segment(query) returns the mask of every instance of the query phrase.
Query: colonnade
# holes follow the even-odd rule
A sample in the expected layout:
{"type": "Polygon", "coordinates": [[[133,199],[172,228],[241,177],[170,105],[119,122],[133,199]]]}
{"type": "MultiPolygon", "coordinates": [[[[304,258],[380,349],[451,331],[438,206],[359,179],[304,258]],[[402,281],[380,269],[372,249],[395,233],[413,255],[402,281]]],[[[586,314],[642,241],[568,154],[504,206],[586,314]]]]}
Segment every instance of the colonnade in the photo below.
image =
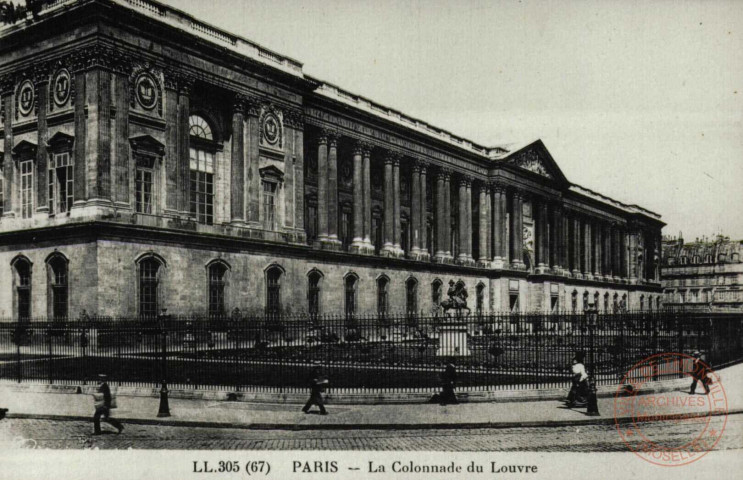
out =
{"type": "MultiPolygon", "coordinates": [[[[526,257],[532,262],[531,268],[535,274],[557,274],[575,278],[629,283],[638,280],[653,279],[648,265],[637,260],[659,252],[645,251],[650,243],[640,228],[620,219],[600,218],[566,205],[561,197],[551,197],[518,188],[505,182],[485,180],[419,159],[410,159],[395,151],[387,150],[381,155],[383,166],[383,231],[379,254],[388,257],[407,257],[419,260],[494,268],[526,269],[526,257]],[[410,176],[410,242],[407,253],[401,243],[401,161],[412,162],[411,169],[404,169],[410,176]],[[531,221],[534,227],[533,251],[531,256],[524,254],[525,203],[531,204],[531,221]],[[433,245],[428,245],[427,227],[429,207],[433,212],[434,226],[433,245]],[[428,175],[433,175],[433,199],[430,205],[427,194],[428,175]],[[473,218],[473,195],[476,200],[477,218],[473,218]],[[473,248],[473,238],[477,241],[477,253],[473,248]],[[456,203],[452,201],[452,194],[457,194],[456,203]]],[[[337,197],[338,136],[323,132],[317,137],[318,181],[318,241],[323,249],[339,249],[337,197]]],[[[372,145],[359,141],[353,143],[353,240],[350,251],[364,254],[373,254],[371,212],[372,203],[370,181],[372,145]]]]}

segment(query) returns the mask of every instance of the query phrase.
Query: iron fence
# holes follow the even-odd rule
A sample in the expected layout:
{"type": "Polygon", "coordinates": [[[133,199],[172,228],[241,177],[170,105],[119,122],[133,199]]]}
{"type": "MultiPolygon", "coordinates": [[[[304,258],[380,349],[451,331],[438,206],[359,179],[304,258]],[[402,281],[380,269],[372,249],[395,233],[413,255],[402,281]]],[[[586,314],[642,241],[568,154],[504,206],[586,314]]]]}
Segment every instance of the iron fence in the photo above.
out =
{"type": "Polygon", "coordinates": [[[569,386],[569,364],[576,352],[585,352],[586,365],[598,384],[617,384],[633,364],[655,353],[703,351],[707,361],[717,368],[743,360],[741,316],[729,314],[710,314],[657,311],[602,314],[593,311],[586,314],[474,314],[456,318],[407,314],[364,316],[162,316],[155,318],[86,318],[66,321],[37,319],[20,322],[0,322],[0,378],[4,381],[80,384],[92,381],[100,373],[106,373],[119,385],[155,387],[162,381],[177,388],[198,388],[284,392],[304,391],[310,371],[318,362],[329,376],[334,392],[434,391],[438,389],[445,360],[453,358],[457,366],[459,386],[470,390],[556,388],[569,386]]]}

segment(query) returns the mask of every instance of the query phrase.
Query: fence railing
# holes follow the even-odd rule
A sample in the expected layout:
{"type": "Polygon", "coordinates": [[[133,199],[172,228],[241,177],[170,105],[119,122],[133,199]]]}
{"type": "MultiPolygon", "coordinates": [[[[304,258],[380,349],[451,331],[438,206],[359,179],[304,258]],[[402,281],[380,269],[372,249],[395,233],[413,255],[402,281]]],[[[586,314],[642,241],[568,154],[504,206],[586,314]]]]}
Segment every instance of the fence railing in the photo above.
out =
{"type": "Polygon", "coordinates": [[[473,314],[457,318],[406,314],[365,316],[162,316],[154,318],[84,318],[69,320],[0,322],[0,379],[5,381],[79,384],[91,381],[100,373],[107,373],[118,385],[157,386],[163,380],[173,387],[286,392],[305,390],[311,369],[319,363],[330,377],[333,391],[432,391],[438,389],[444,362],[451,357],[457,366],[459,386],[466,389],[557,388],[570,385],[569,364],[576,352],[584,352],[587,367],[598,384],[616,384],[636,362],[656,353],[702,351],[715,369],[743,360],[743,332],[740,315],[657,311],[604,314],[473,314]]]}

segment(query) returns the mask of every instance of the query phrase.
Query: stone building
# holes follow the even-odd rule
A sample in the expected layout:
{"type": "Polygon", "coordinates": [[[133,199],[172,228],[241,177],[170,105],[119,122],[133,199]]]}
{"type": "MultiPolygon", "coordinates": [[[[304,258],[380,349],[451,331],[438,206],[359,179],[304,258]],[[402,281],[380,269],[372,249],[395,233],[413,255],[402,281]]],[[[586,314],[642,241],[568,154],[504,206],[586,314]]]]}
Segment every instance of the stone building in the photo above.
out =
{"type": "Polygon", "coordinates": [[[719,234],[713,239],[697,239],[693,242],[686,243],[680,234],[679,237],[663,237],[662,283],[665,304],[676,309],[714,311],[743,311],[743,264],[741,257],[743,253],[743,241],[732,240],[719,234]]]}
{"type": "Polygon", "coordinates": [[[542,141],[516,146],[485,147],[303,73],[302,64],[153,0],[54,0],[24,20],[0,28],[0,68],[2,175],[0,187],[0,317],[77,317],[82,313],[117,316],[152,315],[166,307],[169,313],[277,312],[368,313],[383,311],[435,311],[451,280],[467,287],[470,308],[485,311],[580,311],[590,303],[602,310],[660,304],[661,216],[640,207],[614,200],[567,181],[542,141]]]}

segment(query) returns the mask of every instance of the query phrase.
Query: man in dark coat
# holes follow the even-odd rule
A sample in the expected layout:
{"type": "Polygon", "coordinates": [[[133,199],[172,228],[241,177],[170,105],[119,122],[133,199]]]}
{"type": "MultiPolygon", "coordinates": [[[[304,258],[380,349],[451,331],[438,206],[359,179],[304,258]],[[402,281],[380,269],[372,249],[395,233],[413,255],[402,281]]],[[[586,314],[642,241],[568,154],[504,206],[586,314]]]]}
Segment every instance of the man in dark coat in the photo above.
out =
{"type": "Polygon", "coordinates": [[[313,368],[310,377],[310,397],[302,410],[306,414],[308,413],[313,404],[319,407],[321,415],[327,415],[322,396],[322,393],[328,383],[327,378],[323,375],[319,366],[313,368]]]}
{"type": "Polygon", "coordinates": [[[708,370],[703,361],[701,353],[699,350],[694,350],[693,355],[694,359],[692,365],[692,370],[691,375],[693,379],[690,389],[690,394],[694,395],[698,381],[702,385],[705,390],[705,394],[709,394],[710,390],[709,386],[709,382],[707,378],[708,370]]]}
{"type": "Polygon", "coordinates": [[[117,429],[119,434],[124,429],[123,425],[119,422],[111,417],[112,399],[111,391],[107,381],[106,375],[99,375],[99,385],[95,395],[94,393],[95,405],[95,411],[93,419],[94,423],[94,435],[101,435],[101,429],[100,422],[102,416],[105,421],[117,429]]]}
{"type": "Polygon", "coordinates": [[[441,377],[442,383],[442,392],[440,395],[440,405],[451,404],[459,404],[454,390],[457,378],[457,372],[453,361],[450,357],[447,362],[445,369],[441,377]]]}

